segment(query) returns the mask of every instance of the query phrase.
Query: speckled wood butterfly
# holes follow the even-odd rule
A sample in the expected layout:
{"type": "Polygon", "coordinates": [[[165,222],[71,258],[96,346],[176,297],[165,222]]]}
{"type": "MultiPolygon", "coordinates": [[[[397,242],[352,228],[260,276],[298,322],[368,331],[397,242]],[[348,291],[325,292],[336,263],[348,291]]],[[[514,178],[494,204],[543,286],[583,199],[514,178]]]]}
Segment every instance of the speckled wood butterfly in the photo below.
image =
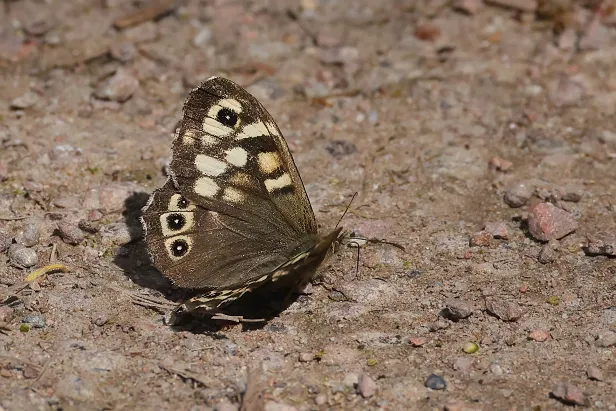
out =
{"type": "Polygon", "coordinates": [[[281,290],[289,294],[307,284],[340,234],[340,227],[325,235],[319,235],[314,214],[301,179],[287,145],[272,117],[256,98],[234,82],[220,77],[212,77],[191,92],[184,106],[183,117],[172,146],[169,180],[152,194],[142,216],[146,243],[154,266],[179,287],[198,290],[198,294],[179,305],[174,312],[181,313],[198,310],[215,313],[246,295],[256,291],[281,290]]]}

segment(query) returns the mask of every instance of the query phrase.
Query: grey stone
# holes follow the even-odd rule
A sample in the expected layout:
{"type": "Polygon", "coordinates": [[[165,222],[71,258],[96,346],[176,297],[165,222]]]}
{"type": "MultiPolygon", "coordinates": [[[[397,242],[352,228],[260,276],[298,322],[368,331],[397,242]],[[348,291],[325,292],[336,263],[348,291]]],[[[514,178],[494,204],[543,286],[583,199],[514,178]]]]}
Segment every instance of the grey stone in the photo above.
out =
{"type": "Polygon", "coordinates": [[[15,238],[16,242],[27,247],[31,247],[37,244],[39,240],[40,236],[37,223],[33,221],[30,221],[25,223],[20,231],[15,238]]]}
{"type": "Polygon", "coordinates": [[[27,268],[36,265],[38,261],[38,257],[35,251],[20,244],[12,244],[9,248],[8,254],[10,259],[13,264],[18,266],[27,268]]]}
{"type": "Polygon", "coordinates": [[[442,390],[446,389],[447,385],[444,379],[440,376],[435,374],[431,374],[426,380],[424,384],[425,386],[426,387],[435,390],[442,390]]]}

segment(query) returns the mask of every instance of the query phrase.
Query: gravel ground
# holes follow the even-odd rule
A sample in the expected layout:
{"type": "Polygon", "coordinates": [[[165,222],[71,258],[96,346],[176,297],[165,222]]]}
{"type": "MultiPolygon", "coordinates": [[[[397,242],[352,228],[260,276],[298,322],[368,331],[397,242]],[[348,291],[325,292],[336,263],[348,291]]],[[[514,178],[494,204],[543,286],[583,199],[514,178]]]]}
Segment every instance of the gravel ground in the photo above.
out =
{"type": "Polygon", "coordinates": [[[4,0],[0,14],[0,410],[256,410],[279,411],[329,409],[554,410],[576,406],[616,411],[616,7],[615,1],[462,0],[386,1],[249,1],[4,0]],[[288,141],[323,231],[335,225],[355,191],[359,193],[342,224],[358,236],[374,240],[362,247],[356,272],[356,249],[345,245],[320,269],[321,277],[285,311],[263,326],[215,325],[199,320],[174,329],[162,322],[166,312],[135,304],[137,297],[177,299],[180,292],[148,264],[137,218],[151,191],[164,183],[173,135],[188,91],[212,75],[223,75],[245,86],[270,110],[288,141]]]}

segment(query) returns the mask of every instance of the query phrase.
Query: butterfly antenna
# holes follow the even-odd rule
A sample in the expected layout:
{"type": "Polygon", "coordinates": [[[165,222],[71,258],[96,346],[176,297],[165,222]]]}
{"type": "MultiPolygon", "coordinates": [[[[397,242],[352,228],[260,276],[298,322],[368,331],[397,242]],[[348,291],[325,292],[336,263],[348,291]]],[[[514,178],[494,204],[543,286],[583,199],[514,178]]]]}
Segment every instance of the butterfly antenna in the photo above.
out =
{"type": "Polygon", "coordinates": [[[357,250],[356,267],[356,278],[359,274],[359,270],[360,254],[360,248],[358,244],[357,250]]]}
{"type": "Polygon", "coordinates": [[[335,227],[336,228],[337,228],[342,220],[345,216],[348,211],[349,210],[352,203],[358,194],[357,190],[353,195],[346,208],[342,215],[338,221],[335,227]]]}

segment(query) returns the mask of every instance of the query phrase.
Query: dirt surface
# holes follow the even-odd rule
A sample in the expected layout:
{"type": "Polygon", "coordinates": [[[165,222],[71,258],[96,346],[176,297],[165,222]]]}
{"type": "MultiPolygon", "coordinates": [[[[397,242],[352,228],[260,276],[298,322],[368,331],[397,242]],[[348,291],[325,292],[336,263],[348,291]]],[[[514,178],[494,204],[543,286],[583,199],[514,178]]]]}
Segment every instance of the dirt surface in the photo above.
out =
{"type": "Polygon", "coordinates": [[[616,18],[614,1],[317,1],[162,1],[92,0],[66,1],[4,0],[0,12],[0,410],[237,410],[245,397],[243,409],[272,411],[330,409],[552,410],[578,406],[616,411],[616,18]],[[273,114],[290,145],[322,230],[333,228],[356,190],[359,194],[342,224],[359,237],[389,241],[405,248],[374,241],[362,246],[358,273],[355,248],[346,245],[321,268],[322,277],[288,309],[263,326],[229,325],[221,328],[195,321],[176,329],[163,324],[164,312],[134,304],[136,296],[163,297],[176,302],[178,292],[148,263],[137,218],[151,191],[164,183],[171,143],[187,92],[211,75],[223,75],[247,87],[273,114]],[[51,264],[42,276],[24,284],[27,275],[51,264]]]}

